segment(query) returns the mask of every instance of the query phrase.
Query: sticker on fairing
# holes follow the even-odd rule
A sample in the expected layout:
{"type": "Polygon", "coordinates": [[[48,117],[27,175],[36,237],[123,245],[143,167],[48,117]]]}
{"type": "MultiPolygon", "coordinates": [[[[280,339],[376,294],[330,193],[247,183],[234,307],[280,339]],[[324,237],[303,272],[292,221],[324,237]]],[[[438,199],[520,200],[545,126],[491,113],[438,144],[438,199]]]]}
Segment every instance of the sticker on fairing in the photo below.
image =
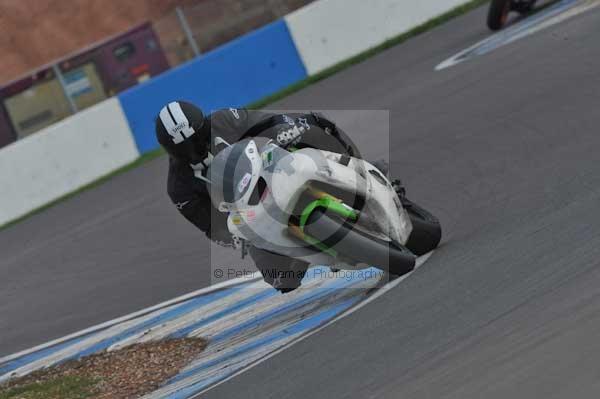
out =
{"type": "Polygon", "coordinates": [[[263,168],[265,169],[272,165],[273,163],[273,150],[271,149],[268,150],[262,153],[263,168]]]}
{"type": "Polygon", "coordinates": [[[246,173],[240,181],[237,188],[239,193],[242,193],[247,187],[251,180],[252,176],[250,173],[246,173]]]}
{"type": "Polygon", "coordinates": [[[232,214],[231,217],[232,223],[235,225],[241,225],[245,223],[246,222],[253,222],[256,218],[256,212],[253,210],[239,210],[232,214]]]}
{"type": "Polygon", "coordinates": [[[243,219],[241,215],[239,214],[234,214],[231,219],[233,224],[235,225],[239,225],[243,224],[243,219]]]}
{"type": "Polygon", "coordinates": [[[255,220],[256,216],[256,212],[253,210],[247,210],[245,214],[246,220],[249,222],[251,222],[255,220]]]}

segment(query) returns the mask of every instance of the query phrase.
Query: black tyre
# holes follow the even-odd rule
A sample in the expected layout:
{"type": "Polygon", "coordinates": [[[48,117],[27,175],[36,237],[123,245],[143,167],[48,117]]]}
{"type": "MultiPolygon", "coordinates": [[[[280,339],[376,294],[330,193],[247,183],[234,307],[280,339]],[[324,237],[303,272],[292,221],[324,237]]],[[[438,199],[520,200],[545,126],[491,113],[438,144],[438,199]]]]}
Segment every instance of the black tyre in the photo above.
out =
{"type": "Polygon", "coordinates": [[[508,19],[508,15],[511,9],[511,0],[492,0],[490,6],[488,14],[487,24],[490,30],[496,31],[502,29],[506,23],[508,19]]]}
{"type": "Polygon", "coordinates": [[[369,264],[398,276],[404,275],[415,268],[416,256],[404,247],[387,242],[353,229],[351,224],[345,222],[337,216],[325,212],[318,208],[310,215],[304,229],[305,233],[321,242],[328,247],[348,258],[360,263],[369,264]]]}
{"type": "Polygon", "coordinates": [[[438,219],[430,213],[418,205],[405,199],[404,207],[408,213],[412,223],[413,229],[405,246],[413,253],[418,256],[423,255],[438,247],[442,237],[442,233],[441,226],[438,219]]]}

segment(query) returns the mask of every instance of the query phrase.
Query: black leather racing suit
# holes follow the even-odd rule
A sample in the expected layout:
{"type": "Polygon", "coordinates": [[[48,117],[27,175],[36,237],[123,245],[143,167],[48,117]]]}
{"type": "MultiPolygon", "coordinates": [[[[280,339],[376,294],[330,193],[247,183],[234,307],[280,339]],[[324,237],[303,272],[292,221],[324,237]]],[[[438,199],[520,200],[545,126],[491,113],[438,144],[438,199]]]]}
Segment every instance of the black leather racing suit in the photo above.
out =
{"type": "MultiPolygon", "coordinates": [[[[214,137],[220,137],[229,143],[233,143],[247,137],[263,136],[276,140],[278,132],[289,129],[295,125],[308,128],[299,143],[294,143],[295,147],[309,146],[360,157],[359,153],[345,134],[330,121],[318,114],[276,114],[259,111],[232,108],[217,111],[206,117],[211,129],[211,143],[214,143],[214,137]]],[[[212,206],[207,185],[204,181],[194,176],[194,172],[189,164],[183,164],[172,158],[169,162],[168,185],[168,193],[172,201],[183,216],[205,233],[212,240],[224,246],[233,244],[232,237],[227,228],[227,214],[219,212],[212,206]]],[[[308,265],[304,262],[255,248],[250,247],[249,252],[266,282],[283,292],[287,292],[299,287],[308,265]]],[[[211,145],[211,151],[214,156],[216,148],[211,145]]]]}

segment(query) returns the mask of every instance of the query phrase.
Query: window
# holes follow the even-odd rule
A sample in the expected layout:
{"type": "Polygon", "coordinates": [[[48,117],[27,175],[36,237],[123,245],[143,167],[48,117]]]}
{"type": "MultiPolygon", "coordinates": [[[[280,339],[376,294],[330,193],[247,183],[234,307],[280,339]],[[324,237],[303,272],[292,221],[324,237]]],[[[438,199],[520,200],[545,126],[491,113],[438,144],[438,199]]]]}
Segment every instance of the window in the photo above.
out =
{"type": "Polygon", "coordinates": [[[135,53],[135,47],[131,42],[127,42],[115,48],[113,51],[115,58],[121,62],[123,62],[127,60],[132,57],[135,53]]]}

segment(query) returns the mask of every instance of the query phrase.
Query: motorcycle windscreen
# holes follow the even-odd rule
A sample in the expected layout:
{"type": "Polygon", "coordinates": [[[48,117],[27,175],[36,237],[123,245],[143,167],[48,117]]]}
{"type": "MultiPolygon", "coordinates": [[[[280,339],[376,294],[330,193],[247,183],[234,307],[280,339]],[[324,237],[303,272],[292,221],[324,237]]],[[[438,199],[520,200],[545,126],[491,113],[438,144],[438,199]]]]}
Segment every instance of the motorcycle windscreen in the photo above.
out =
{"type": "Polygon", "coordinates": [[[215,207],[221,211],[229,211],[246,207],[247,200],[251,193],[258,179],[262,165],[260,155],[254,141],[247,139],[234,144],[221,151],[215,156],[210,165],[207,176],[211,182],[210,189],[210,193],[211,199],[215,207]]]}

